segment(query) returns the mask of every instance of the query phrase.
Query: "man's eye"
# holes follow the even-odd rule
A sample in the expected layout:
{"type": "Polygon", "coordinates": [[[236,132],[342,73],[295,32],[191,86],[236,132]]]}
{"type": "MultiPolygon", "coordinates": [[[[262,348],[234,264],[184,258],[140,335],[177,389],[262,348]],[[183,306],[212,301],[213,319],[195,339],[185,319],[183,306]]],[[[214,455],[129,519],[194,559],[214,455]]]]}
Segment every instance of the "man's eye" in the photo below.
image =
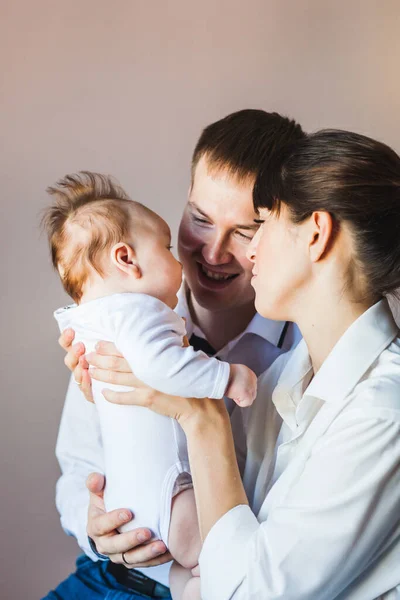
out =
{"type": "Polygon", "coordinates": [[[251,241],[253,239],[253,235],[246,235],[239,231],[237,231],[236,234],[242,239],[247,241],[251,241]]]}
{"type": "Polygon", "coordinates": [[[206,224],[210,223],[206,220],[201,218],[194,215],[192,215],[193,220],[197,223],[206,224]]]}

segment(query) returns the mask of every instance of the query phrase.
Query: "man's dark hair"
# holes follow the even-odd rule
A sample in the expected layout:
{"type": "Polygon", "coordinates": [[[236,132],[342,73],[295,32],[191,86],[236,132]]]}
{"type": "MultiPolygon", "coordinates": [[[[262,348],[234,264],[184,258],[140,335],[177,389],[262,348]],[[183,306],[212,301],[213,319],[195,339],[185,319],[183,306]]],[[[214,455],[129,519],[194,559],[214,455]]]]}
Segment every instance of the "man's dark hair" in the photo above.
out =
{"type": "Polygon", "coordinates": [[[206,156],[208,167],[212,170],[225,170],[231,175],[241,180],[255,177],[262,165],[289,143],[293,142],[305,136],[300,125],[294,121],[275,112],[271,113],[255,109],[246,109],[231,114],[220,120],[211,124],[204,129],[195,148],[192,159],[192,183],[197,164],[202,157],[206,156]]]}
{"type": "Polygon", "coordinates": [[[278,214],[282,204],[288,208],[291,219],[294,223],[302,223],[316,211],[324,211],[331,214],[338,228],[345,223],[353,235],[355,253],[349,272],[349,284],[360,274],[364,281],[364,295],[379,298],[400,289],[400,156],[385,144],[359,134],[340,130],[323,130],[308,136],[282,151],[281,156],[275,156],[274,162],[266,162],[264,168],[260,170],[253,191],[254,206],[256,211],[263,207],[278,214]]]}

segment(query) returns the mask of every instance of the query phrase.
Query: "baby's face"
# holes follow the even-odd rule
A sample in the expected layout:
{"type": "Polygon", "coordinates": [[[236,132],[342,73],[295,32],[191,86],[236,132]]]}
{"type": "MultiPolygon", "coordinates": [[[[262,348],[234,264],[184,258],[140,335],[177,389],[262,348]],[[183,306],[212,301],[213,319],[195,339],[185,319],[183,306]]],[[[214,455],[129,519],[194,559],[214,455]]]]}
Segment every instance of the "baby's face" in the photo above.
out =
{"type": "Polygon", "coordinates": [[[157,298],[166,304],[171,308],[175,308],[177,304],[177,294],[182,282],[182,268],[181,263],[176,260],[171,251],[171,233],[168,225],[161,217],[155,216],[145,217],[143,223],[143,231],[135,246],[137,257],[141,271],[142,276],[143,292],[157,298]]]}

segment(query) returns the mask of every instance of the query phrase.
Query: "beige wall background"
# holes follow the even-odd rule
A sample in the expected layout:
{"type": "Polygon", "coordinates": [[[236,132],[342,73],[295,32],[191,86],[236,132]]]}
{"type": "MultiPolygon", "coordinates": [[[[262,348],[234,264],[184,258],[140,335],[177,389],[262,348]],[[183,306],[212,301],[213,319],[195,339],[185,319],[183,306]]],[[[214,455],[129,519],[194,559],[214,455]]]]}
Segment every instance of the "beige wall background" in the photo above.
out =
{"type": "Polygon", "coordinates": [[[0,595],[3,600],[38,599],[71,571],[78,549],[74,540],[62,532],[53,499],[58,469],[53,451],[68,376],[57,343],[57,329],[51,312],[66,300],[56,277],[51,271],[45,240],[39,238],[38,213],[48,203],[43,189],[67,172],[86,169],[112,173],[138,199],[162,214],[176,230],[189,182],[190,155],[202,126],[244,106],[274,110],[296,117],[309,131],[325,126],[348,128],[374,136],[400,150],[400,5],[398,0],[203,0],[199,2],[188,0],[72,0],[63,3],[52,0],[0,0],[1,259],[1,432],[0,439],[1,483],[1,576],[0,595]]]}

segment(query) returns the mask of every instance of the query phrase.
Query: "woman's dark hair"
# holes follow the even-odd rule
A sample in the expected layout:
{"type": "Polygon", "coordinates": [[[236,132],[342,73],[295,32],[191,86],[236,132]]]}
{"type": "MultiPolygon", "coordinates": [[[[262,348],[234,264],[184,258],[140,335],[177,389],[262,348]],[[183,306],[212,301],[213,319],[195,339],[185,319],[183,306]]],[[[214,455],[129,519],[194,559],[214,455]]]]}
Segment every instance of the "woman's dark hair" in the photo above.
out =
{"type": "Polygon", "coordinates": [[[379,297],[395,292],[400,286],[400,157],[389,146],[362,135],[340,130],[323,130],[310,135],[286,148],[276,160],[265,163],[256,180],[253,195],[255,209],[265,208],[278,213],[282,202],[288,209],[294,223],[301,223],[315,211],[325,211],[330,213],[338,225],[345,223],[350,227],[355,245],[354,264],[361,264],[361,274],[366,283],[366,294],[379,297]]]}

